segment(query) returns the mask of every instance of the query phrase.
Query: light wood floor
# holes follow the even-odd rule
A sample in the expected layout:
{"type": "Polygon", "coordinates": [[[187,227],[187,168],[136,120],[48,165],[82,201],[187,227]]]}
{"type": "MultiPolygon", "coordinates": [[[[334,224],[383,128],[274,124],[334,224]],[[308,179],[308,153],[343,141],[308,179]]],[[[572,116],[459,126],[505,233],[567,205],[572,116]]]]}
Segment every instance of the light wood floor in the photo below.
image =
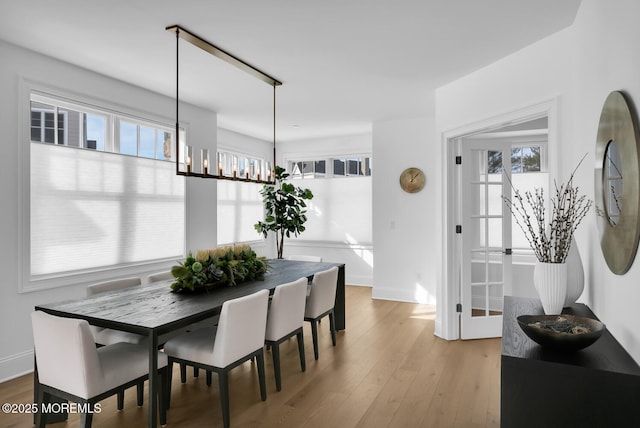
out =
{"type": "MultiPolygon", "coordinates": [[[[230,373],[231,423],[232,427],[367,427],[499,427],[500,339],[465,341],[445,341],[434,336],[434,306],[371,300],[371,289],[363,287],[347,287],[347,330],[338,333],[338,345],[332,348],[327,319],[320,326],[319,361],[314,361],[310,329],[305,325],[306,373],[300,371],[295,338],[281,345],[283,375],[281,392],[276,393],[270,352],[266,352],[267,402],[260,401],[256,367],[248,362],[230,373]]],[[[206,386],[204,373],[195,380],[190,369],[186,385],[180,384],[177,366],[173,383],[171,408],[168,413],[168,427],[192,428],[222,426],[217,380],[214,376],[211,388],[206,386]]],[[[102,412],[93,416],[95,428],[147,427],[147,396],[143,408],[136,407],[134,387],[125,393],[125,409],[118,413],[114,396],[102,402],[102,412]]],[[[0,403],[28,403],[32,401],[32,376],[28,375],[0,384],[0,403]]],[[[8,415],[0,412],[0,427],[31,427],[32,415],[8,415]]],[[[48,425],[55,428],[79,427],[79,415],[71,415],[67,422],[48,425]]]]}

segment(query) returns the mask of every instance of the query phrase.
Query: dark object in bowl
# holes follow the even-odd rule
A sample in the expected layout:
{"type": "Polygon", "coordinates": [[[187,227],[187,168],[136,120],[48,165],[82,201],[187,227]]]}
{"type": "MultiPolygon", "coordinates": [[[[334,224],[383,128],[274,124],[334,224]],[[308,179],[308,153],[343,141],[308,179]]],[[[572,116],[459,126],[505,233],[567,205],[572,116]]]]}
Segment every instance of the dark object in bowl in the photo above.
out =
{"type": "Polygon", "coordinates": [[[599,321],[588,318],[569,315],[522,315],[516,318],[519,325],[526,335],[541,346],[562,351],[577,351],[593,344],[602,334],[605,330],[605,325],[599,321]]]}

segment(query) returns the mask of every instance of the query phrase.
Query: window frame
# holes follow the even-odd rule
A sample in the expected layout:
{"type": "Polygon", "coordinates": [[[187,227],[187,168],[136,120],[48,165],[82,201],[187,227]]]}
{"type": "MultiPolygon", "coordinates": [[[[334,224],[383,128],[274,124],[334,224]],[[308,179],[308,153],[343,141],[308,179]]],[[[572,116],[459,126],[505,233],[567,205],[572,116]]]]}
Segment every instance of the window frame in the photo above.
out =
{"type": "Polygon", "coordinates": [[[371,154],[343,154],[335,155],[315,156],[311,157],[307,156],[292,156],[285,160],[286,168],[291,175],[291,180],[317,179],[350,178],[371,177],[373,172],[373,164],[371,154]],[[348,164],[353,161],[357,161],[357,170],[361,172],[363,164],[368,165],[369,174],[350,174],[348,164]],[[310,164],[312,167],[312,172],[306,174],[303,170],[299,175],[294,175],[294,166],[300,163],[310,164]],[[344,166],[344,174],[335,174],[335,161],[342,161],[344,166]],[[320,173],[316,172],[316,163],[321,161],[325,162],[325,173],[320,173]]]}
{"type": "MultiPolygon", "coordinates": [[[[31,180],[30,152],[31,144],[31,105],[32,97],[43,99],[53,99],[59,103],[55,106],[69,109],[82,108],[81,112],[102,116],[116,115],[174,130],[172,134],[175,142],[175,128],[170,125],[174,120],[148,111],[143,111],[110,102],[30,80],[26,78],[20,78],[21,101],[18,116],[19,137],[17,143],[21,146],[18,151],[18,162],[22,170],[18,180],[19,203],[17,208],[18,214],[18,227],[20,238],[18,242],[18,262],[20,267],[18,274],[18,292],[22,294],[44,290],[90,283],[118,276],[139,275],[154,270],[166,269],[169,263],[175,263],[175,257],[127,263],[98,267],[82,270],[37,276],[31,275],[31,232],[30,228],[31,218],[30,186],[31,180]]],[[[115,138],[113,123],[106,123],[105,152],[113,152],[106,147],[115,138]]],[[[184,200],[185,220],[183,239],[182,258],[186,253],[187,212],[186,179],[184,200]]],[[[162,159],[142,158],[158,161],[175,162],[175,144],[172,144],[172,159],[162,159]]],[[[188,124],[183,122],[180,138],[187,135],[188,124]]],[[[94,150],[84,147],[76,147],[66,145],[65,149],[94,150]]],[[[67,133],[68,126],[64,126],[67,133]]]]}

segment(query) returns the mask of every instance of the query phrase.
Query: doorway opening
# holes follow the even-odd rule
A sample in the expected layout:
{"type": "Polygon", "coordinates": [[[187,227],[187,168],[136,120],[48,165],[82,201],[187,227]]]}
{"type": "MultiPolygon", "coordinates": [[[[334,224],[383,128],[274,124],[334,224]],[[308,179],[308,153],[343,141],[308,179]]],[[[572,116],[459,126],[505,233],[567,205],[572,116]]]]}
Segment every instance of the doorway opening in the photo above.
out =
{"type": "Polygon", "coordinates": [[[523,191],[541,186],[548,195],[550,170],[554,170],[555,144],[555,103],[547,103],[528,110],[525,114],[517,116],[518,112],[485,123],[446,134],[448,165],[448,198],[446,218],[456,223],[447,227],[446,297],[448,314],[443,314],[443,331],[450,331],[450,338],[471,339],[502,336],[502,308],[504,295],[536,297],[532,276],[535,258],[524,235],[503,200],[503,196],[511,197],[512,187],[523,191]]]}

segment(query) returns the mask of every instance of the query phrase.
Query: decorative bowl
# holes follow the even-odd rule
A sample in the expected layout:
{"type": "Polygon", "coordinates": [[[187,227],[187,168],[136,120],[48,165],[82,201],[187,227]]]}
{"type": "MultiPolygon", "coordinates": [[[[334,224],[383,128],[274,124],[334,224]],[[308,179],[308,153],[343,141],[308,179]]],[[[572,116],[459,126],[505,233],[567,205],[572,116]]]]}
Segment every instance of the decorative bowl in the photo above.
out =
{"type": "Polygon", "coordinates": [[[516,318],[519,325],[526,335],[541,346],[561,351],[576,351],[589,346],[595,342],[602,334],[605,330],[605,325],[599,321],[588,318],[569,315],[522,315],[516,318]]]}

